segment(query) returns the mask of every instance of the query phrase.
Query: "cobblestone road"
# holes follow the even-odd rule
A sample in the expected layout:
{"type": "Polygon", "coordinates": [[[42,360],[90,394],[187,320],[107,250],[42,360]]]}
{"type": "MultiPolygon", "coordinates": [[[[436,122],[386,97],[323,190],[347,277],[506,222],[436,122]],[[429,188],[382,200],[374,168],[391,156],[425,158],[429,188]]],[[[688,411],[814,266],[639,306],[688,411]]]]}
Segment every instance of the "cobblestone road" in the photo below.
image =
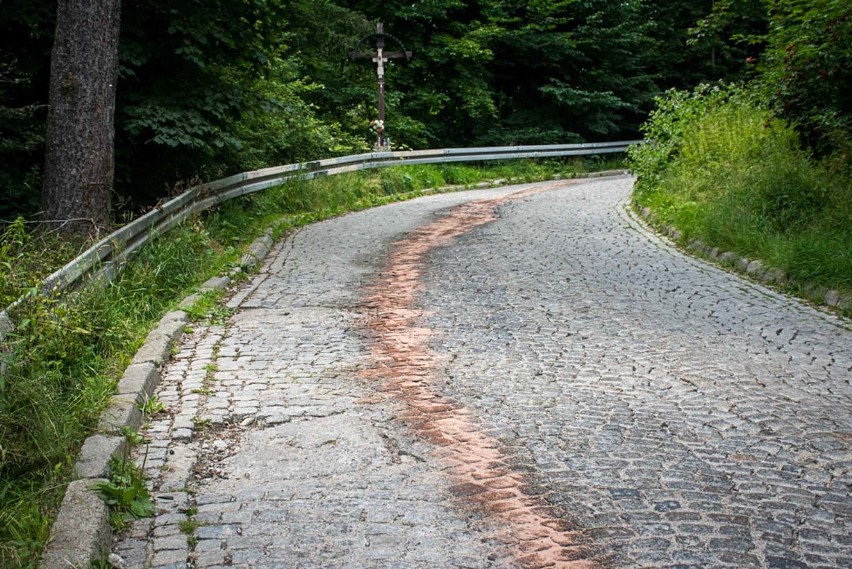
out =
{"type": "Polygon", "coordinates": [[[235,312],[227,321],[196,326],[165,373],[158,397],[170,410],[150,423],[145,468],[152,480],[160,516],[134,523],[114,547],[130,567],[764,567],[852,567],[852,332],[838,320],[676,252],[640,227],[625,211],[630,178],[575,184],[545,184],[519,195],[516,188],[435,196],[354,214],[306,227],[277,246],[264,269],[229,301],[235,312]]]}

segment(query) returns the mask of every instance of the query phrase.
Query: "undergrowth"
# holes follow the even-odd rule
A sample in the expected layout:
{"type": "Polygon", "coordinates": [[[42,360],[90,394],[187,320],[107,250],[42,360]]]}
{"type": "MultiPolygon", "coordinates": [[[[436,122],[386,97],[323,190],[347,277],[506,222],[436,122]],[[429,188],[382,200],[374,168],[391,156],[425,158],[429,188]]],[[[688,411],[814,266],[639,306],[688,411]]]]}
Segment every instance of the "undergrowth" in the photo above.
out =
{"type": "MultiPolygon", "coordinates": [[[[0,344],[0,567],[35,567],[69,478],[75,457],[84,438],[93,431],[127,363],[157,320],[206,279],[225,272],[237,263],[242,248],[271,224],[279,235],[293,227],[346,212],[418,195],[423,188],[472,183],[498,178],[525,181],[543,180],[559,174],[565,177],[586,171],[624,167],[622,159],[618,157],[584,162],[578,160],[504,163],[478,167],[463,165],[398,167],[295,182],[228,202],[152,241],[111,284],[87,287],[83,292],[56,298],[34,295],[12,312],[19,327],[0,344]]],[[[80,244],[61,244],[53,237],[29,233],[23,220],[7,226],[0,239],[0,306],[9,304],[78,252],[80,244]]],[[[132,482],[125,490],[133,493],[132,482]]]]}
{"type": "Polygon", "coordinates": [[[631,152],[631,161],[638,177],[634,199],[638,206],[651,208],[663,223],[675,226],[682,232],[684,243],[695,236],[713,247],[763,261],[767,266],[785,271],[794,281],[852,294],[852,170],[847,152],[817,161],[801,148],[793,128],[778,119],[751,99],[748,92],[736,87],[706,87],[693,93],[673,92],[663,99],[645,129],[650,143],[631,152]]]}

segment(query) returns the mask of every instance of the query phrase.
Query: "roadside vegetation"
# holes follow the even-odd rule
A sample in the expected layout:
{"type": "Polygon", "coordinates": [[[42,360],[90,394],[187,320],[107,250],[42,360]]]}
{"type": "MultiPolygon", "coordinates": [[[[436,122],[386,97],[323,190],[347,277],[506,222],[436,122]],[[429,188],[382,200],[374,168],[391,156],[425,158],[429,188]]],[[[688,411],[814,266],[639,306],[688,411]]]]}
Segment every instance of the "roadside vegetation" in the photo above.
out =
{"type": "Polygon", "coordinates": [[[752,259],[760,259],[769,267],[783,270],[793,281],[852,294],[852,186],[849,167],[841,155],[818,160],[801,147],[795,130],[749,97],[749,93],[735,87],[707,88],[691,93],[673,92],[663,99],[647,126],[647,135],[654,142],[632,152],[632,164],[640,179],[633,197],[637,206],[650,208],[661,223],[679,228],[684,244],[694,237],[713,247],[752,259]]]}
{"type": "MultiPolygon", "coordinates": [[[[91,286],[79,293],[58,298],[34,295],[12,312],[19,327],[0,344],[3,370],[0,374],[0,567],[35,567],[83,439],[95,428],[121,374],[147,333],[160,317],[207,279],[235,268],[243,248],[266,228],[274,225],[280,234],[294,227],[351,211],[420,195],[422,189],[500,179],[532,181],[596,170],[624,167],[623,157],[610,159],[502,163],[479,167],[462,165],[398,167],[294,182],[227,203],[170,231],[144,248],[111,284],[91,286]]],[[[0,304],[5,306],[36,286],[42,278],[69,260],[79,251],[52,235],[42,235],[20,222],[9,225],[0,237],[0,262],[3,266],[0,304]]]]}
{"type": "Polygon", "coordinates": [[[852,57],[852,12],[844,2],[828,1],[769,2],[771,18],[768,35],[755,39],[766,45],[753,79],[745,84],[705,84],[691,91],[672,90],[657,99],[657,107],[643,128],[648,143],[631,151],[630,162],[638,178],[634,198],[636,206],[650,209],[660,223],[678,228],[684,243],[696,237],[708,245],[751,259],[759,259],[768,267],[784,271],[795,293],[819,295],[817,290],[836,290],[847,297],[852,295],[852,117],[846,93],[852,57]]]}

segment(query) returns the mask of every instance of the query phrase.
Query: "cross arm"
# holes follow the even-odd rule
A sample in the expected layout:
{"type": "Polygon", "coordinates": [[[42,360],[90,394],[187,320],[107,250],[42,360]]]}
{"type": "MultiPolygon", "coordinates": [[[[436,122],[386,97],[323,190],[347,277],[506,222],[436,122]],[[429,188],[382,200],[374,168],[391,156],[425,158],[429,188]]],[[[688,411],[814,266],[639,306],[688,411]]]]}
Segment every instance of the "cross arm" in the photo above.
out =
{"type": "MultiPolygon", "coordinates": [[[[413,56],[413,51],[383,51],[382,54],[384,59],[402,59],[411,60],[413,56]]],[[[378,57],[378,52],[351,51],[349,55],[351,60],[364,59],[370,59],[378,57]]]]}

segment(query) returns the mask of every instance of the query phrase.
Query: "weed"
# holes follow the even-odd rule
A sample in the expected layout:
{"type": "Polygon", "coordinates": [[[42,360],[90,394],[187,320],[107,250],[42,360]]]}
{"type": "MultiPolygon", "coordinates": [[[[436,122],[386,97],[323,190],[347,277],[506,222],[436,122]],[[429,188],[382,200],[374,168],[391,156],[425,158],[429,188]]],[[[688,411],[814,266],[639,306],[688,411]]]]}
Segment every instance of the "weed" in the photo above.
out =
{"type": "Polygon", "coordinates": [[[106,504],[110,507],[110,525],[116,531],[120,531],[126,527],[128,523],[135,519],[154,516],[156,510],[145,485],[141,470],[130,461],[125,459],[113,459],[110,464],[110,481],[99,483],[96,487],[97,491],[106,504]]]}
{"type": "Polygon", "coordinates": [[[218,290],[204,291],[193,304],[185,309],[187,313],[193,321],[198,321],[207,317],[218,303],[222,296],[222,292],[218,290]]]}
{"type": "Polygon", "coordinates": [[[178,524],[179,530],[186,535],[190,535],[194,533],[196,529],[203,525],[200,521],[196,520],[192,515],[187,514],[187,519],[181,520],[178,524]]]}
{"type": "Polygon", "coordinates": [[[124,426],[121,430],[122,434],[131,446],[137,446],[147,441],[143,435],[136,430],[128,426],[124,426]]]}
{"type": "Polygon", "coordinates": [[[155,396],[146,397],[144,401],[137,405],[145,417],[151,417],[163,412],[166,410],[165,405],[155,396]]]}
{"type": "Polygon", "coordinates": [[[211,427],[212,423],[211,419],[207,418],[202,418],[197,416],[193,416],[191,420],[193,424],[197,430],[202,431],[211,427]]]}

